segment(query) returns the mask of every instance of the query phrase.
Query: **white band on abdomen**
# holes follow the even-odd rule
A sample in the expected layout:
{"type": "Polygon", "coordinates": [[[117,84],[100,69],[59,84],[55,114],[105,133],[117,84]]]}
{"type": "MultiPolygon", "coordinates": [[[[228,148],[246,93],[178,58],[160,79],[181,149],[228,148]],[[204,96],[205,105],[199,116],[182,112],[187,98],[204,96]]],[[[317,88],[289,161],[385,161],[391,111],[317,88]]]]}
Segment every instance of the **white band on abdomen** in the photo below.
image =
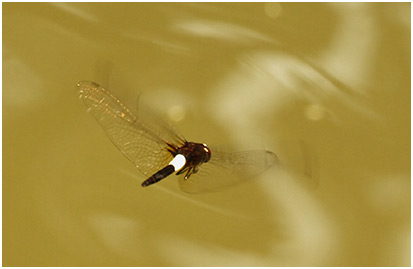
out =
{"type": "Polygon", "coordinates": [[[169,164],[174,166],[175,171],[177,171],[183,168],[186,163],[186,157],[181,154],[177,154],[174,158],[169,164]]]}

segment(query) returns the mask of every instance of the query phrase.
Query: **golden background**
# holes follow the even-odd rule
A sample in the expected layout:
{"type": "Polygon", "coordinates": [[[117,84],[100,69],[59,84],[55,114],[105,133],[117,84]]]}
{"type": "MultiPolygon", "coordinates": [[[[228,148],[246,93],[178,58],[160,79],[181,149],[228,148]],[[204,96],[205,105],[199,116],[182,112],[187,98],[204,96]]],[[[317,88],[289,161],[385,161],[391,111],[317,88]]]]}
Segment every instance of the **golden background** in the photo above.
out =
{"type": "Polygon", "coordinates": [[[45,4],[3,3],[3,266],[410,266],[411,240],[410,197],[410,3],[328,3],[320,4],[234,3],[194,4],[92,3],[51,3],[45,4]],[[138,97],[170,117],[172,124],[190,140],[218,145],[230,144],[243,149],[266,149],[276,152],[290,169],[280,172],[275,167],[254,179],[221,192],[193,195],[180,192],[174,175],[147,189],[139,187],[145,177],[126,160],[111,143],[95,120],[87,114],[75,88],[77,82],[84,79],[99,82],[130,107],[137,106],[138,97]],[[300,177],[300,155],[293,149],[302,141],[308,146],[313,179],[300,177]]]}

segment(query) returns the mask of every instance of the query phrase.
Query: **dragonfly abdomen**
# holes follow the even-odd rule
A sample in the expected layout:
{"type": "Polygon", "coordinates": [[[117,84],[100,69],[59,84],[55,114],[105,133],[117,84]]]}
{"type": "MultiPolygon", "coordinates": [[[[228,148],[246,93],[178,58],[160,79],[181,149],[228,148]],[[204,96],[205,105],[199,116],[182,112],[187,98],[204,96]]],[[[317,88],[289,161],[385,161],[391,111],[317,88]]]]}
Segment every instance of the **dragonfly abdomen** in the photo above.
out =
{"type": "Polygon", "coordinates": [[[163,179],[173,173],[175,170],[174,166],[171,164],[160,170],[156,173],[143,182],[141,183],[142,187],[145,187],[155,183],[163,179]]]}

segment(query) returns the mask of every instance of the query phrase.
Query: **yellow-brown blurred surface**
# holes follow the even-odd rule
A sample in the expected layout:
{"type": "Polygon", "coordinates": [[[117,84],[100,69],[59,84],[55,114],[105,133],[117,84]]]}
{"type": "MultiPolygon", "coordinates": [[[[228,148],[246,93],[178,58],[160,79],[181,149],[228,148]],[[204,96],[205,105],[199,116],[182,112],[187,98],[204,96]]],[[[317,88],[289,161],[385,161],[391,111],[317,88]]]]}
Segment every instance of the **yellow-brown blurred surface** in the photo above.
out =
{"type": "Polygon", "coordinates": [[[410,3],[279,4],[271,3],[215,4],[69,3],[49,4],[3,3],[3,266],[410,266],[411,241],[410,130],[410,3]],[[221,192],[191,195],[179,191],[176,175],[146,189],[139,187],[145,177],[118,152],[93,118],[87,114],[75,90],[76,82],[87,79],[100,83],[131,107],[136,106],[138,98],[170,116],[172,124],[190,140],[217,145],[231,144],[244,149],[266,149],[276,152],[291,169],[281,173],[274,168],[252,180],[221,192]],[[307,144],[313,179],[303,178],[297,173],[300,156],[292,148],[301,143],[307,144]]]}

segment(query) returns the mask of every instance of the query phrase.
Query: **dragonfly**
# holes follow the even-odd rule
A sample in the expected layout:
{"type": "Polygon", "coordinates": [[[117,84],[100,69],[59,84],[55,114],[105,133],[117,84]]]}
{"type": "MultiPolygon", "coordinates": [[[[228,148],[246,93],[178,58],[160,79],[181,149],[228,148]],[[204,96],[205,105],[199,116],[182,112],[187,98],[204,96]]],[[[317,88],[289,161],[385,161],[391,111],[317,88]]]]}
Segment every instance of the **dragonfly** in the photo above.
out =
{"type": "Polygon", "coordinates": [[[89,113],[96,119],[113,143],[127,159],[133,163],[147,178],[141,183],[141,187],[148,187],[175,173],[180,176],[178,182],[182,191],[189,193],[201,193],[221,190],[264,172],[275,164],[279,162],[277,155],[271,151],[263,150],[254,150],[235,152],[227,152],[211,147],[204,143],[189,142],[170,125],[154,112],[147,109],[142,109],[136,115],[107,89],[92,81],[82,81],[77,84],[79,97],[85,104],[89,113]],[[200,170],[210,171],[202,174],[200,170]]]}

